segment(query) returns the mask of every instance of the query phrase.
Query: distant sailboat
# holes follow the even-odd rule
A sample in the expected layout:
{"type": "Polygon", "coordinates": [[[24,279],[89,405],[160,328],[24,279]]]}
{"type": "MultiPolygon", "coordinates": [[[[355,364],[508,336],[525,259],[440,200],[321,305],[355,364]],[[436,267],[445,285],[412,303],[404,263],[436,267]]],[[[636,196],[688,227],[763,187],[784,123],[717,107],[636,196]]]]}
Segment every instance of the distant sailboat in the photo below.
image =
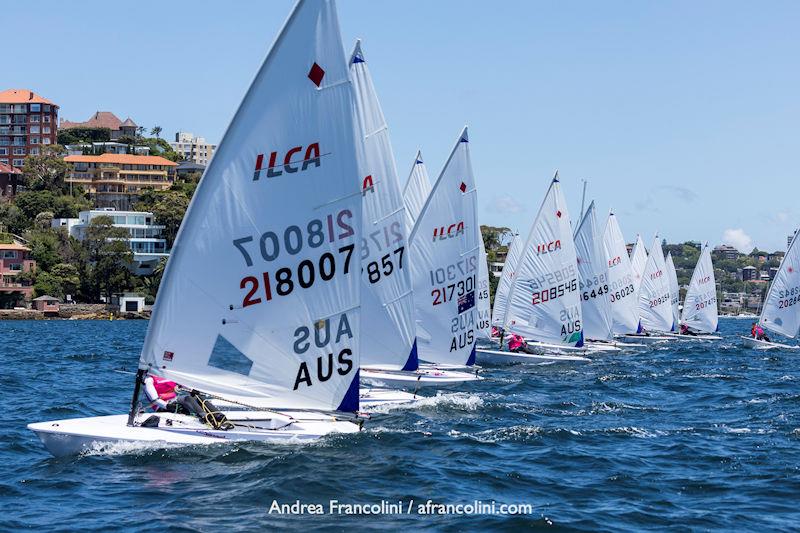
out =
{"type": "Polygon", "coordinates": [[[702,249],[696,265],[685,297],[680,320],[680,324],[685,325],[690,331],[698,333],[698,337],[709,338],[717,340],[722,337],[712,335],[718,329],[718,321],[717,292],[713,265],[708,243],[706,243],[702,249]]]}
{"type": "MultiPolygon", "coordinates": [[[[800,239],[794,238],[791,242],[765,298],[763,307],[757,324],[767,330],[791,338],[796,337],[800,328],[800,248],[800,239]]],[[[760,349],[800,349],[798,345],[790,345],[746,336],[742,336],[743,343],[746,347],[760,349]]]]}
{"type": "Polygon", "coordinates": [[[639,333],[641,329],[639,321],[638,302],[630,260],[627,251],[624,238],[615,215],[612,211],[608,217],[603,235],[603,246],[608,266],[610,290],[609,298],[613,322],[612,328],[614,333],[618,335],[629,335],[639,333]]]}
{"type": "Polygon", "coordinates": [[[362,204],[357,157],[358,134],[354,122],[354,100],[333,0],[302,0],[297,3],[251,85],[199,185],[179,231],[163,279],[140,359],[130,414],[29,424],[53,455],[75,454],[97,443],[136,442],[199,444],[251,440],[292,442],[313,439],[332,432],[358,432],[359,426],[348,420],[359,409],[360,323],[360,237],[362,204]],[[168,412],[149,413],[138,404],[140,386],[147,372],[172,380],[216,400],[234,427],[227,429],[212,426],[195,416],[168,412]]]}
{"type": "Polygon", "coordinates": [[[650,250],[642,277],[642,282],[639,288],[639,311],[642,327],[649,332],[669,332],[674,330],[674,321],[672,309],[672,302],[669,279],[663,254],[658,236],[656,236],[653,245],[650,250]]]}
{"type": "Polygon", "coordinates": [[[517,267],[526,240],[520,234],[514,234],[508,246],[508,250],[496,291],[492,311],[492,326],[496,328],[503,328],[505,323],[508,306],[508,298],[515,275],[515,270],[517,267]]]}
{"type": "Polygon", "coordinates": [[[432,187],[428,175],[426,167],[423,160],[421,151],[418,151],[413,164],[411,172],[403,190],[403,198],[406,208],[406,215],[408,232],[410,233],[430,193],[432,187]]]}
{"type": "Polygon", "coordinates": [[[530,231],[518,263],[508,299],[508,308],[503,329],[521,336],[528,341],[529,349],[536,353],[517,353],[499,350],[478,349],[481,362],[505,362],[517,360],[541,360],[545,358],[552,360],[589,361],[582,357],[565,355],[557,352],[585,352],[581,324],[581,310],[575,249],[567,206],[556,174],[552,181],[530,231]]]}
{"type": "Polygon", "coordinates": [[[480,250],[479,252],[477,304],[478,321],[477,330],[477,338],[488,340],[491,336],[490,324],[491,320],[490,297],[489,274],[487,256],[482,237],[479,241],[480,250]]]}
{"type": "Polygon", "coordinates": [[[609,270],[600,236],[598,235],[594,201],[591,202],[582,219],[575,233],[575,241],[582,310],[584,335],[587,339],[606,341],[613,339],[613,320],[610,299],[611,287],[609,283],[609,270]]]}
{"type": "Polygon", "coordinates": [[[673,330],[677,330],[679,321],[680,320],[679,287],[677,273],[671,253],[672,252],[668,252],[665,260],[665,264],[668,280],[671,298],[671,304],[673,320],[673,330]]]}

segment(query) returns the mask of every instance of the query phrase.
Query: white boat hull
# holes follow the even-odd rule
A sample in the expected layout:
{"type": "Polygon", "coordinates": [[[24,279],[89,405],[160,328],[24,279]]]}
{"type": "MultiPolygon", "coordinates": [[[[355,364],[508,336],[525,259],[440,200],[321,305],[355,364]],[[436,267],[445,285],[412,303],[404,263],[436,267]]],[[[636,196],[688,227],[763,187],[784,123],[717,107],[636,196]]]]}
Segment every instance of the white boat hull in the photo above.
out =
{"type": "Polygon", "coordinates": [[[228,412],[229,420],[241,423],[229,430],[216,430],[202,423],[194,416],[166,413],[144,413],[137,416],[134,423],[140,424],[151,416],[158,416],[159,427],[127,426],[128,415],[116,415],[70,419],[28,424],[28,428],[36,434],[50,453],[57,457],[69,456],[122,443],[163,446],[203,445],[245,441],[258,441],[276,443],[296,443],[312,441],[332,433],[357,433],[360,425],[350,421],[336,419],[331,415],[320,413],[285,413],[275,418],[268,418],[272,413],[264,412],[253,418],[254,412],[228,412]],[[287,421],[286,415],[298,417],[293,421],[287,421]]]}
{"type": "Polygon", "coordinates": [[[414,394],[398,390],[384,389],[362,388],[359,395],[359,401],[360,409],[365,411],[386,405],[395,405],[408,404],[417,401],[420,397],[414,394]]]}
{"type": "Polygon", "coordinates": [[[583,363],[590,362],[590,359],[578,355],[558,353],[542,354],[521,353],[506,351],[477,348],[476,353],[476,358],[479,362],[491,364],[528,363],[546,364],[557,363],[583,363]]]}
{"type": "Polygon", "coordinates": [[[362,367],[360,374],[361,381],[372,386],[381,387],[411,388],[416,389],[424,387],[446,388],[466,383],[484,380],[474,372],[467,372],[434,368],[422,368],[417,371],[410,372],[370,369],[362,367]]]}
{"type": "Polygon", "coordinates": [[[671,337],[664,335],[643,335],[632,334],[628,335],[621,335],[617,338],[624,343],[628,343],[629,342],[639,344],[646,344],[646,345],[665,342],[673,340],[671,337]]]}
{"type": "Polygon", "coordinates": [[[702,341],[721,340],[723,339],[720,335],[706,334],[701,334],[691,335],[676,333],[664,333],[663,336],[667,336],[675,339],[689,341],[702,341]]]}
{"type": "Polygon", "coordinates": [[[796,350],[800,348],[800,346],[778,343],[757,339],[747,336],[740,336],[744,347],[748,348],[761,350],[780,349],[796,350]]]}

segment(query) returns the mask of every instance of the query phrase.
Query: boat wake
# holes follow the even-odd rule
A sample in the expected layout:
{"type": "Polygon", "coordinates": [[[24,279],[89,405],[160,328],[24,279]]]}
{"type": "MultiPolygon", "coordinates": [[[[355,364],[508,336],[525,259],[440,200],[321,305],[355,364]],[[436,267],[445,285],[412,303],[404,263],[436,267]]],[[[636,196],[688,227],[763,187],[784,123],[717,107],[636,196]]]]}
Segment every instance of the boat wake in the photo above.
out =
{"type": "Polygon", "coordinates": [[[419,396],[417,400],[411,402],[400,404],[389,404],[378,406],[370,410],[373,413],[387,413],[391,411],[402,410],[412,410],[416,411],[437,410],[478,411],[484,404],[484,400],[479,396],[475,394],[461,392],[445,393],[440,392],[436,396],[428,397],[419,396]]]}

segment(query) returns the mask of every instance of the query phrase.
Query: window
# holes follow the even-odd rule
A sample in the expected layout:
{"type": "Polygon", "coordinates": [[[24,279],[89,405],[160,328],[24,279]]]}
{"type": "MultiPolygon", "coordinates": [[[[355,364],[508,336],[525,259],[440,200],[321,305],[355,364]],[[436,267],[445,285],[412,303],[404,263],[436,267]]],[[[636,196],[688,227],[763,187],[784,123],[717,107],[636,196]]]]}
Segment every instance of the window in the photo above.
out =
{"type": "Polygon", "coordinates": [[[30,122],[33,123],[39,123],[40,121],[40,115],[30,115],[30,122]]]}
{"type": "Polygon", "coordinates": [[[16,113],[26,113],[26,105],[22,104],[16,104],[14,105],[13,106],[13,112],[16,113]]]}
{"type": "Polygon", "coordinates": [[[12,164],[13,166],[18,167],[22,167],[24,164],[24,159],[13,159],[12,164]]]}
{"type": "Polygon", "coordinates": [[[50,115],[44,115],[42,121],[45,123],[49,123],[51,122],[51,118],[50,115]]]}
{"type": "Polygon", "coordinates": [[[51,139],[48,137],[44,137],[43,140],[43,144],[47,145],[51,144],[51,139]]]}
{"type": "Polygon", "coordinates": [[[51,106],[47,104],[43,105],[43,110],[45,113],[49,113],[51,110],[51,106]]]}
{"type": "Polygon", "coordinates": [[[0,163],[6,164],[6,166],[9,162],[9,160],[7,159],[0,159],[0,163]]]}
{"type": "Polygon", "coordinates": [[[16,259],[17,257],[17,252],[12,250],[7,250],[3,251],[3,258],[6,259],[16,259]]]}
{"type": "Polygon", "coordinates": [[[4,124],[3,125],[12,123],[11,122],[11,116],[9,115],[0,115],[0,124],[4,124]]]}
{"type": "Polygon", "coordinates": [[[35,134],[39,134],[40,132],[40,126],[30,126],[29,131],[29,133],[35,134]]]}
{"type": "Polygon", "coordinates": [[[0,147],[0,155],[8,155],[8,148],[0,147]]]}
{"type": "Polygon", "coordinates": [[[30,144],[39,144],[40,142],[40,138],[38,137],[30,137],[30,144]]]}
{"type": "Polygon", "coordinates": [[[12,111],[12,105],[10,104],[0,104],[0,113],[11,113],[12,111]]]}
{"type": "Polygon", "coordinates": [[[41,110],[41,104],[30,104],[30,112],[40,112],[41,110]]]}
{"type": "MultiPolygon", "coordinates": [[[[50,134],[51,132],[51,128],[48,126],[43,126],[42,129],[42,133],[45,134],[50,134]]],[[[32,132],[33,134],[33,131],[32,132]]]]}
{"type": "Polygon", "coordinates": [[[40,153],[40,149],[37,147],[33,147],[35,148],[30,148],[29,153],[29,155],[39,155],[40,153]]]}
{"type": "Polygon", "coordinates": [[[14,148],[13,151],[13,155],[19,156],[17,155],[23,155],[23,157],[26,153],[25,148],[14,148]]]}

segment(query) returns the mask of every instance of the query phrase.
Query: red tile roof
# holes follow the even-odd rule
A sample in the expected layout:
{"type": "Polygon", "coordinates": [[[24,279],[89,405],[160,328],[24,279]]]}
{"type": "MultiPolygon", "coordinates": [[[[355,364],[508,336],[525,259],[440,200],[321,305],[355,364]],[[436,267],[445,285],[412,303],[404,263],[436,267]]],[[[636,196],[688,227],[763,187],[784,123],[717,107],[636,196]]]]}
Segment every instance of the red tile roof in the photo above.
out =
{"type": "Polygon", "coordinates": [[[61,120],[60,129],[81,128],[107,128],[111,130],[119,130],[122,125],[136,127],[136,124],[129,118],[123,123],[118,117],[111,112],[102,111],[97,111],[90,119],[84,122],[74,122],[66,120],[61,120]]]}
{"type": "Polygon", "coordinates": [[[27,89],[9,89],[4,91],[0,92],[0,103],[9,104],[24,104],[33,103],[48,104],[58,106],[51,101],[42,97],[27,89]]]}
{"type": "Polygon", "coordinates": [[[21,170],[9,165],[0,162],[0,174],[22,174],[21,170]]]}
{"type": "Polygon", "coordinates": [[[91,163],[106,163],[127,164],[150,165],[177,166],[177,163],[158,156],[146,156],[126,154],[114,154],[107,153],[99,155],[71,155],[64,158],[65,161],[76,163],[80,162],[91,163]]]}

